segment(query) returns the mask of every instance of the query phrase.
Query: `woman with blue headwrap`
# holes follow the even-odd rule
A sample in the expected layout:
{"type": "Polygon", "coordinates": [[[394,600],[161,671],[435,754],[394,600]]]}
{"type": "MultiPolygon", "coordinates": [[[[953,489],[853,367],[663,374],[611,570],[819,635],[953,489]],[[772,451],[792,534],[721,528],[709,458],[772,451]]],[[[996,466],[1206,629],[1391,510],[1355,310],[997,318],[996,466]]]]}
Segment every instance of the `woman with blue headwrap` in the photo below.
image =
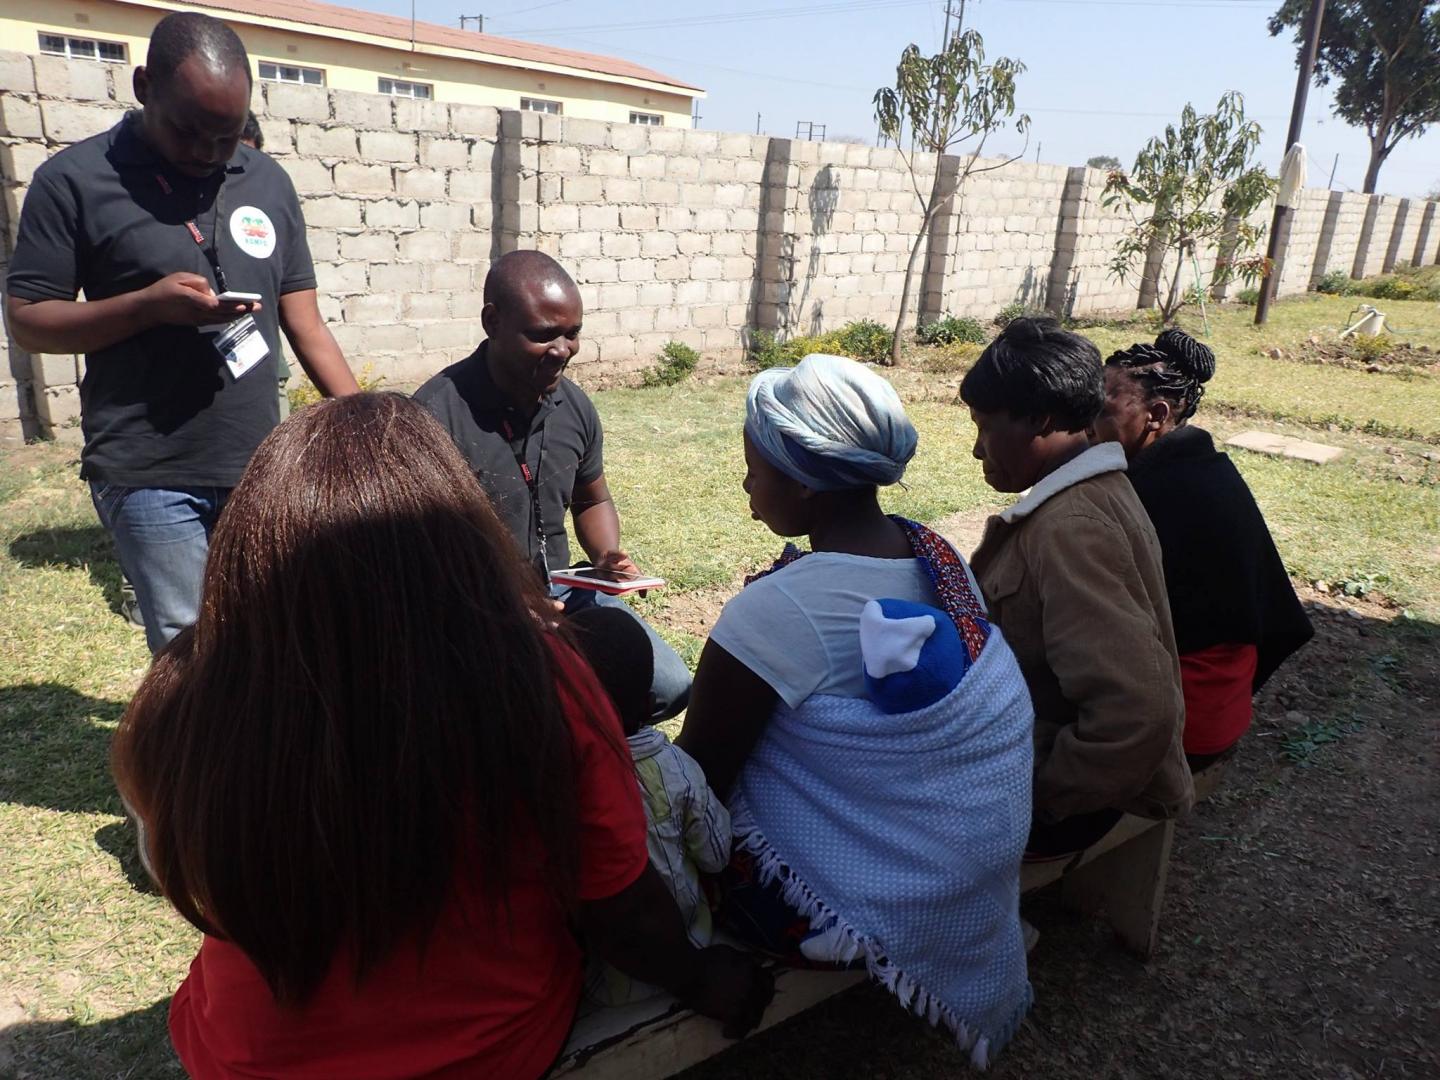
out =
{"type": "Polygon", "coordinates": [[[970,570],[950,545],[931,530],[883,511],[877,490],[901,480],[919,439],[892,385],[865,366],[841,357],[810,354],[794,369],[771,369],[754,377],[747,400],[744,445],[751,515],[782,537],[809,537],[808,553],[787,544],[784,554],[726,605],[702,653],[679,745],[697,761],[732,812],[737,852],[719,884],[719,918],[736,934],[795,963],[862,963],[908,1007],[950,1029],[981,1066],[1009,1039],[1031,1002],[1018,911],[1018,869],[1029,822],[1032,711],[1024,683],[1008,645],[987,620],[970,570]]]}

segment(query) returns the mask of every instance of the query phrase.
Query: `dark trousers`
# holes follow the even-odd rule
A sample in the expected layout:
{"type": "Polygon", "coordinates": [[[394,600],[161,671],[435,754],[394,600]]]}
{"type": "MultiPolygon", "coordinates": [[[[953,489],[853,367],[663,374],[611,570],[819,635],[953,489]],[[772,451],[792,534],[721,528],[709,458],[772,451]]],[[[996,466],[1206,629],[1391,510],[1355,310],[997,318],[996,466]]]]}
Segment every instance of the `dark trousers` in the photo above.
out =
{"type": "Polygon", "coordinates": [[[1051,824],[1033,823],[1025,850],[1026,857],[1053,858],[1082,851],[1096,843],[1117,824],[1124,815],[1120,810],[1106,808],[1097,811],[1076,815],[1051,824]]]}

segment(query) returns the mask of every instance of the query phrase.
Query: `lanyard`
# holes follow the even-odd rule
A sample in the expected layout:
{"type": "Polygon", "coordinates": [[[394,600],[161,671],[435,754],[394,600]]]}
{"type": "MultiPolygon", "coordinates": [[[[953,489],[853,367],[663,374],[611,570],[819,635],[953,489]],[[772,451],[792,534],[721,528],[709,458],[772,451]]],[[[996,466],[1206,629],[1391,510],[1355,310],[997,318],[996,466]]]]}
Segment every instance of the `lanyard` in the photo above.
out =
{"type": "MultiPolygon", "coordinates": [[[[539,482],[542,473],[546,434],[546,426],[542,423],[540,430],[540,438],[535,469],[531,470],[527,461],[530,433],[528,429],[518,449],[513,428],[508,418],[502,420],[502,431],[510,446],[519,472],[529,494],[533,543],[537,545],[539,567],[548,586],[549,579],[548,556],[539,488],[539,482]]],[[[527,551],[532,562],[536,562],[536,550],[527,551]]]]}
{"type": "MultiPolygon", "coordinates": [[[[214,276],[217,293],[223,293],[229,290],[219,259],[218,248],[219,227],[224,216],[225,175],[223,174],[215,195],[210,244],[207,249],[205,238],[197,224],[196,214],[183,223],[194,241],[200,248],[210,264],[214,276]]],[[[155,178],[163,193],[167,195],[173,194],[173,189],[163,175],[157,172],[155,178]]]]}

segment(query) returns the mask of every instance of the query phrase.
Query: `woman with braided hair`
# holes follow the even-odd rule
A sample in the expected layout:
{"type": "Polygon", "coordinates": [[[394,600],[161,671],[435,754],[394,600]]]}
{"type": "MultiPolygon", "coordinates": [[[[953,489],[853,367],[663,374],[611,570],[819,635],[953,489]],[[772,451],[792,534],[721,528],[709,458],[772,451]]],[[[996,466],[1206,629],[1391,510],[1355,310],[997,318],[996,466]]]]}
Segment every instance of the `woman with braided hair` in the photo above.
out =
{"type": "Polygon", "coordinates": [[[1119,442],[1129,460],[1128,476],[1154,525],[1160,542],[1170,607],[1179,652],[1186,713],[1184,748],[1192,769],[1206,766],[1231,749],[1251,724],[1251,698],[1282,662],[1313,636],[1313,629],[1294,591],[1262,515],[1250,491],[1228,456],[1217,450],[1209,433],[1189,423],[1217,364],[1212,349],[1180,330],[1168,329],[1151,344],[1139,343],[1111,355],[1106,362],[1106,404],[1094,427],[1096,440],[1119,442]]]}

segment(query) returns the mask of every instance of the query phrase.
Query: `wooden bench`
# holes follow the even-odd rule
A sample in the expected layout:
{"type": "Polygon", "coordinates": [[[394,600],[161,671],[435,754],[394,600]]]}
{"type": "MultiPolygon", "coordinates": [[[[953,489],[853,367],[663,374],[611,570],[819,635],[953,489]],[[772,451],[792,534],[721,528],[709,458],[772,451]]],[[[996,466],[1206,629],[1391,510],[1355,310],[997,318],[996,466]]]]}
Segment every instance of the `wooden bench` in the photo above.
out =
{"type": "MultiPolygon", "coordinates": [[[[1103,909],[1122,944],[1146,960],[1155,949],[1175,824],[1126,815],[1108,835],[1078,858],[1023,865],[1020,889],[1024,894],[1061,880],[1063,902],[1088,914],[1103,909]]],[[[582,1012],[551,1076],[582,1075],[587,1080],[661,1080],[733,1046],[716,1022],[685,1009],[673,999],[662,996],[632,1005],[582,1012]]],[[[775,997],[758,1030],[764,1030],[868,979],[864,971],[824,972],[775,967],[775,997]]],[[[1194,775],[1197,803],[1215,791],[1226,766],[1222,761],[1194,775]]]]}

